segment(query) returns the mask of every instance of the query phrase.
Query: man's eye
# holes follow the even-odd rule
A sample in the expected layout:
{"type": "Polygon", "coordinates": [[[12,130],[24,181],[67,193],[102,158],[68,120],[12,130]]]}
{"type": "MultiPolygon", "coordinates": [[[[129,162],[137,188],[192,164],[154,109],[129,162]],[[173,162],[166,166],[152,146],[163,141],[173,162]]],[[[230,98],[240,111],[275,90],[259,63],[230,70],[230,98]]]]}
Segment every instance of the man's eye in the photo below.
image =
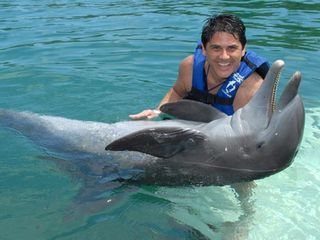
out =
{"type": "Polygon", "coordinates": [[[221,49],[220,48],[219,46],[218,46],[211,46],[211,49],[216,51],[221,49]]]}
{"type": "Polygon", "coordinates": [[[228,48],[229,51],[234,51],[238,49],[237,46],[231,46],[229,47],[228,48]]]}

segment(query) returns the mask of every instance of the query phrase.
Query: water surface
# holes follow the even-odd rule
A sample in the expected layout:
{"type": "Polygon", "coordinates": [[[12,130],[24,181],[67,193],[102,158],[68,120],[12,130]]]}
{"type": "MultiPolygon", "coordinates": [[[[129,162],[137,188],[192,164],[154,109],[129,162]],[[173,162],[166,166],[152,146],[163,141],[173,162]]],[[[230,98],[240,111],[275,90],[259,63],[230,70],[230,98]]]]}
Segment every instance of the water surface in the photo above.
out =
{"type": "Polygon", "coordinates": [[[203,21],[210,14],[224,12],[236,13],[243,19],[247,27],[248,47],[272,61],[280,58],[286,62],[280,85],[280,90],[294,71],[301,70],[303,78],[300,92],[303,97],[307,113],[305,133],[301,148],[292,166],[277,175],[256,182],[250,196],[241,200],[231,187],[196,187],[174,188],[143,186],[130,186],[105,190],[105,202],[93,204],[77,204],[77,198],[82,185],[81,179],[66,173],[60,168],[40,149],[17,133],[0,128],[0,239],[200,239],[320,239],[320,211],[319,204],[320,198],[319,155],[320,121],[319,94],[320,84],[318,75],[320,23],[320,5],[318,1],[143,1],[65,1],[41,1],[23,0],[18,1],[0,1],[0,108],[8,108],[83,120],[110,122],[127,120],[127,115],[156,105],[176,79],[179,62],[193,51],[200,36],[203,21]]]}

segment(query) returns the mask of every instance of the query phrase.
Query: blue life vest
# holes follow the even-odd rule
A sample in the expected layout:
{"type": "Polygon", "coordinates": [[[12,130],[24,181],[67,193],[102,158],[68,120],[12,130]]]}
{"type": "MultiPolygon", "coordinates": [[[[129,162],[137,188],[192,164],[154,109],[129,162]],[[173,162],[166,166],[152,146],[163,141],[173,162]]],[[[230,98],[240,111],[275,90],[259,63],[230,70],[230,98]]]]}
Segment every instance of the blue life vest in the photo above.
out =
{"type": "Polygon", "coordinates": [[[256,71],[263,79],[269,69],[269,63],[263,58],[258,56],[252,51],[247,51],[241,60],[239,68],[232,75],[228,77],[215,95],[209,93],[207,86],[207,79],[204,67],[205,62],[206,58],[202,53],[202,46],[199,42],[194,54],[193,72],[192,85],[192,90],[188,94],[186,98],[210,104],[228,115],[232,115],[234,112],[233,106],[233,102],[239,87],[245,79],[247,79],[252,73],[256,71]]]}

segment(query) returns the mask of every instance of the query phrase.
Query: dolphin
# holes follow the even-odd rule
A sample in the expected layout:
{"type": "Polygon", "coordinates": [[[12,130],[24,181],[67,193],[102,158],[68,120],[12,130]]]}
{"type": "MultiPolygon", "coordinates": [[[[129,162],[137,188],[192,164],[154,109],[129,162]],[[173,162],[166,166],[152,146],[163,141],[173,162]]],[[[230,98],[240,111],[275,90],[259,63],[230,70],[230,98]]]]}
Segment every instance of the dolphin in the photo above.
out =
{"type": "Polygon", "coordinates": [[[206,104],[188,100],[184,100],[166,104],[161,107],[161,112],[175,117],[175,119],[156,121],[125,121],[114,123],[108,123],[76,120],[27,112],[0,109],[0,125],[14,130],[31,140],[54,159],[59,159],[58,163],[64,162],[68,169],[74,170],[76,166],[81,175],[92,179],[95,184],[104,184],[117,181],[129,183],[173,186],[196,185],[224,185],[264,178],[281,171],[291,164],[298,150],[303,135],[305,114],[302,100],[298,93],[301,76],[300,71],[294,74],[284,90],[276,106],[275,94],[278,83],[280,73],[284,65],[283,60],[278,60],[272,65],[259,90],[246,106],[236,111],[232,116],[228,116],[206,104]]]}
{"type": "Polygon", "coordinates": [[[184,100],[163,105],[160,110],[165,113],[170,114],[186,121],[203,122],[196,125],[183,126],[146,128],[116,140],[107,146],[105,150],[121,151],[125,150],[132,151],[138,151],[162,158],[154,164],[148,167],[144,175],[144,181],[163,184],[182,184],[223,185],[264,178],[281,171],[291,164],[299,148],[304,130],[305,112],[302,100],[298,93],[302,73],[296,72],[289,81],[281,96],[277,107],[275,96],[281,71],[284,65],[283,60],[277,60],[271,67],[261,87],[248,104],[235,112],[233,116],[228,116],[209,106],[201,103],[184,100]]]}

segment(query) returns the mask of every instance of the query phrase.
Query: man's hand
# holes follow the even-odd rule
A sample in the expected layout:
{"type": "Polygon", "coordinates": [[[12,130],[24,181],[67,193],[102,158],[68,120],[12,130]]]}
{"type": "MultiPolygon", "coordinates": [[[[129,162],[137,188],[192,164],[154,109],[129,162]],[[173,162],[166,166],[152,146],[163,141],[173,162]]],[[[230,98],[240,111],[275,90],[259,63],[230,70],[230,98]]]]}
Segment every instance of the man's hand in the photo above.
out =
{"type": "Polygon", "coordinates": [[[145,110],[137,114],[129,115],[129,117],[133,120],[150,119],[158,117],[161,112],[160,110],[155,109],[151,110],[153,109],[148,109],[146,110],[145,110]]]}

